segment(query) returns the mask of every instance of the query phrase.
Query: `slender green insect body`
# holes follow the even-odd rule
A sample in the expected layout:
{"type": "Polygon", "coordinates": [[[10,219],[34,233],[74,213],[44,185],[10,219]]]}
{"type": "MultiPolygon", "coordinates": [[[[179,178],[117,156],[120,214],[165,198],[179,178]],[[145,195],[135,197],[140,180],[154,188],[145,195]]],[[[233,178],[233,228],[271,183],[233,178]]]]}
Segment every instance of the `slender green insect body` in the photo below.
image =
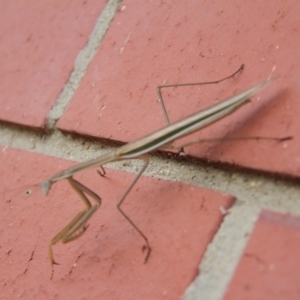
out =
{"type": "Polygon", "coordinates": [[[47,195],[49,189],[51,184],[59,180],[68,178],[74,175],[78,172],[102,165],[107,163],[124,159],[132,159],[151,152],[177,139],[185,136],[214,123],[215,122],[230,114],[243,105],[247,103],[248,98],[274,80],[275,79],[270,79],[251,88],[239,94],[225,100],[206,109],[185,118],[152,133],[142,138],[124,145],[115,150],[105,154],[97,158],[81,163],[75,165],[75,166],[54,175],[50,178],[39,185],[44,194],[47,195]]]}
{"type": "MultiPolygon", "coordinates": [[[[86,229],[86,223],[101,204],[101,199],[98,195],[82,184],[73,178],[74,174],[93,167],[102,167],[104,176],[105,172],[102,166],[107,163],[127,159],[142,159],[145,163],[144,165],[117,205],[118,209],[127,220],[137,231],[145,241],[147,248],[147,253],[145,259],[145,263],[149,257],[151,250],[150,245],[147,238],[144,234],[122,210],[121,205],[132,188],[147,167],[148,163],[148,158],[147,154],[153,151],[158,150],[171,143],[177,139],[186,136],[219,120],[232,113],[246,103],[251,96],[273,81],[275,79],[269,79],[219,103],[167,126],[135,141],[131,142],[120,147],[97,158],[76,165],[54,175],[45,181],[41,182],[39,186],[45,195],[47,195],[52,184],[60,180],[65,179],[69,181],[69,183],[86,205],[86,209],[82,210],[69,224],[52,239],[49,245],[49,256],[51,263],[53,276],[53,264],[56,264],[53,257],[52,246],[60,241],[66,243],[76,239],[83,234],[86,229]],[[92,206],[87,196],[91,197],[95,200],[96,204],[92,206]]],[[[158,87],[158,93],[161,101],[163,101],[161,95],[160,88],[172,86],[172,85],[158,87]]],[[[214,83],[217,83],[233,76],[242,69],[242,67],[232,75],[214,83]]],[[[193,85],[197,84],[185,84],[175,85],[173,86],[193,85]]]]}

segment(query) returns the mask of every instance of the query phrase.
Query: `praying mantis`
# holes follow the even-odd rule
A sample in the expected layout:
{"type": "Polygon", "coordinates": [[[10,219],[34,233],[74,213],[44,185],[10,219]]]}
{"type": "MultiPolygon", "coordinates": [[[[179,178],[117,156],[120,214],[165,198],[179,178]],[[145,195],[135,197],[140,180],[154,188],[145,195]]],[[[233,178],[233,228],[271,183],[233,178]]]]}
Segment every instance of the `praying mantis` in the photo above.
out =
{"type": "MultiPolygon", "coordinates": [[[[149,160],[149,153],[158,150],[169,148],[178,149],[190,144],[181,145],[180,147],[172,145],[172,142],[179,138],[186,136],[219,120],[232,113],[245,104],[251,96],[275,80],[276,78],[269,79],[223,101],[191,115],[172,124],[170,124],[163,100],[161,90],[162,88],[197,85],[212,84],[218,83],[234,76],[243,69],[243,64],[235,73],[220,80],[201,83],[194,83],[167,85],[157,87],[157,91],[168,125],[165,127],[135,141],[126,144],[101,156],[85,162],[79,163],[61,172],[55,174],[46,180],[40,183],[39,186],[43,193],[47,195],[52,185],[56,182],[60,180],[66,179],[84,203],[86,208],[78,213],[49,243],[48,253],[51,264],[53,276],[53,265],[58,263],[54,261],[52,246],[59,242],[66,243],[74,240],[80,237],[86,230],[86,223],[101,205],[101,197],[78,181],[72,177],[77,173],[95,167],[101,167],[102,172],[98,171],[101,176],[105,176],[105,171],[102,165],[112,162],[131,159],[140,159],[144,161],[144,164],[118,203],[117,208],[124,217],[133,227],[145,241],[147,251],[144,262],[147,262],[151,252],[151,248],[147,237],[138,227],[126,214],[121,208],[121,206],[128,194],[147,167],[149,160]],[[96,201],[93,206],[87,196],[96,201]]],[[[267,138],[265,139],[282,140],[288,138],[267,138]]]]}

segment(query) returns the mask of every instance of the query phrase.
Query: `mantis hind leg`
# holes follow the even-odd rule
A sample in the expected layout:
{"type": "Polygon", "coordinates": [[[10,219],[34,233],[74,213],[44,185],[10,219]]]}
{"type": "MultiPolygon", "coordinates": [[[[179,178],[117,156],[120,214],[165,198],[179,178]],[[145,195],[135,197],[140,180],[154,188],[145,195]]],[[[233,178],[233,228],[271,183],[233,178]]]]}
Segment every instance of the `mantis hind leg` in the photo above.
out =
{"type": "Polygon", "coordinates": [[[188,83],[178,84],[162,85],[157,87],[157,92],[159,99],[159,101],[161,104],[164,115],[167,125],[168,125],[172,124],[170,123],[168,115],[165,104],[164,103],[162,95],[162,89],[172,87],[188,86],[203,85],[216,84],[226,80],[233,77],[244,69],[244,65],[242,64],[237,71],[236,71],[232,74],[226,77],[219,80],[213,81],[204,82],[188,83]]]}
{"type": "Polygon", "coordinates": [[[129,193],[140,177],[147,167],[149,162],[149,159],[147,155],[145,155],[139,158],[145,161],[143,166],[135,178],[121,198],[117,205],[117,207],[120,212],[124,217],[132,226],[139,234],[144,240],[146,244],[147,253],[144,259],[144,263],[146,263],[147,262],[151,252],[151,248],[147,237],[122,209],[121,210],[121,206],[129,193]]]}
{"type": "MultiPolygon", "coordinates": [[[[292,139],[294,137],[290,136],[280,137],[279,138],[275,137],[268,137],[252,136],[247,137],[233,137],[204,139],[200,139],[182,144],[178,145],[172,144],[167,144],[161,147],[160,150],[175,149],[179,150],[178,154],[184,154],[184,147],[199,143],[224,142],[234,141],[251,140],[264,140],[275,141],[280,142],[292,139]]],[[[244,65],[242,64],[237,71],[230,75],[226,77],[219,80],[213,81],[193,83],[175,84],[166,85],[162,85],[157,87],[157,92],[162,108],[167,125],[171,125],[169,119],[162,95],[162,89],[171,87],[190,86],[200,85],[215,84],[219,83],[233,77],[244,69],[244,65]]]]}

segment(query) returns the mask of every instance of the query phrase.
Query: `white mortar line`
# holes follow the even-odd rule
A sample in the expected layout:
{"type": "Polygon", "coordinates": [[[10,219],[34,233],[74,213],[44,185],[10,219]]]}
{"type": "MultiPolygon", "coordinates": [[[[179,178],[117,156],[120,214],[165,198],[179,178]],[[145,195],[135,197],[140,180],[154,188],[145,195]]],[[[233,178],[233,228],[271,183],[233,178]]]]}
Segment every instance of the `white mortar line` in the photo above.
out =
{"type": "Polygon", "coordinates": [[[94,29],[90,35],[88,41],[86,45],[79,53],[75,61],[74,65],[74,69],[69,78],[58,98],[54,104],[47,117],[47,123],[46,127],[50,130],[54,129],[56,123],[63,114],[65,110],[72,98],[79,85],[81,80],[84,76],[85,72],[97,51],[101,42],[113,19],[115,15],[121,0],[109,0],[107,4],[103,10],[95,25],[94,29]]]}

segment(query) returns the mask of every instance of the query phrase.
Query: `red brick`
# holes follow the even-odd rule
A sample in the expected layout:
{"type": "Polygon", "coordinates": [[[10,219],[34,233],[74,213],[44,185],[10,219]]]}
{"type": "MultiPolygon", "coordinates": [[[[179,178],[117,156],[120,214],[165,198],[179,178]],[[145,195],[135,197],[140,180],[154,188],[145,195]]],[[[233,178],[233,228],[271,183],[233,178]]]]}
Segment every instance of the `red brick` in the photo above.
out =
{"type": "Polygon", "coordinates": [[[0,3],[0,66],[1,71],[0,84],[0,120],[33,127],[44,127],[47,115],[68,80],[70,75],[73,70],[74,62],[79,52],[87,42],[89,35],[93,29],[106,1],[87,0],[83,1],[40,1],[36,0],[24,1],[11,1],[7,0],[0,3]]]}
{"type": "Polygon", "coordinates": [[[115,140],[129,142],[165,125],[155,90],[156,86],[165,83],[181,83],[214,80],[222,78],[234,72],[241,64],[245,64],[245,70],[235,79],[219,85],[202,88],[178,88],[175,92],[165,91],[166,100],[172,121],[198,111],[235,93],[267,79],[271,75],[281,77],[235,114],[200,132],[196,137],[253,136],[268,136],[272,137],[295,136],[292,141],[281,143],[266,141],[246,141],[230,143],[203,144],[187,149],[187,153],[217,161],[233,163],[246,167],[298,176],[300,171],[300,143],[298,137],[300,124],[299,113],[300,109],[298,75],[300,71],[300,58],[298,33],[300,24],[299,20],[300,2],[274,0],[271,6],[262,2],[247,2],[231,1],[229,5],[223,5],[210,1],[193,1],[177,2],[156,0],[135,2],[129,1],[122,1],[123,9],[119,10],[102,44],[70,106],[58,125],[63,130],[115,140]]]}
{"type": "Polygon", "coordinates": [[[77,298],[104,299],[178,299],[197,274],[198,266],[205,251],[218,229],[223,218],[219,207],[229,208],[233,202],[233,197],[208,190],[175,182],[165,181],[143,176],[125,202],[123,208],[127,213],[148,237],[153,251],[147,264],[143,264],[144,254],[142,250],[144,242],[117,210],[115,205],[135,175],[107,169],[107,178],[100,178],[94,169],[79,175],[78,179],[90,187],[104,199],[102,205],[89,222],[90,226],[85,234],[79,239],[66,245],[58,244],[53,247],[55,258],[61,265],[55,267],[54,279],[50,281],[51,268],[47,255],[47,249],[50,239],[75,215],[84,207],[73,191],[68,186],[66,181],[55,184],[48,197],[44,197],[35,185],[53,173],[72,165],[68,161],[8,148],[1,148],[1,207],[1,274],[2,298],[15,298],[19,295],[29,298],[56,297],[67,299],[77,298]],[[30,195],[26,197],[26,191],[31,191],[30,195]]]}
{"type": "Polygon", "coordinates": [[[262,299],[266,300],[270,299],[300,299],[300,293],[300,218],[267,211],[262,211],[239,264],[224,299],[262,299]]]}

